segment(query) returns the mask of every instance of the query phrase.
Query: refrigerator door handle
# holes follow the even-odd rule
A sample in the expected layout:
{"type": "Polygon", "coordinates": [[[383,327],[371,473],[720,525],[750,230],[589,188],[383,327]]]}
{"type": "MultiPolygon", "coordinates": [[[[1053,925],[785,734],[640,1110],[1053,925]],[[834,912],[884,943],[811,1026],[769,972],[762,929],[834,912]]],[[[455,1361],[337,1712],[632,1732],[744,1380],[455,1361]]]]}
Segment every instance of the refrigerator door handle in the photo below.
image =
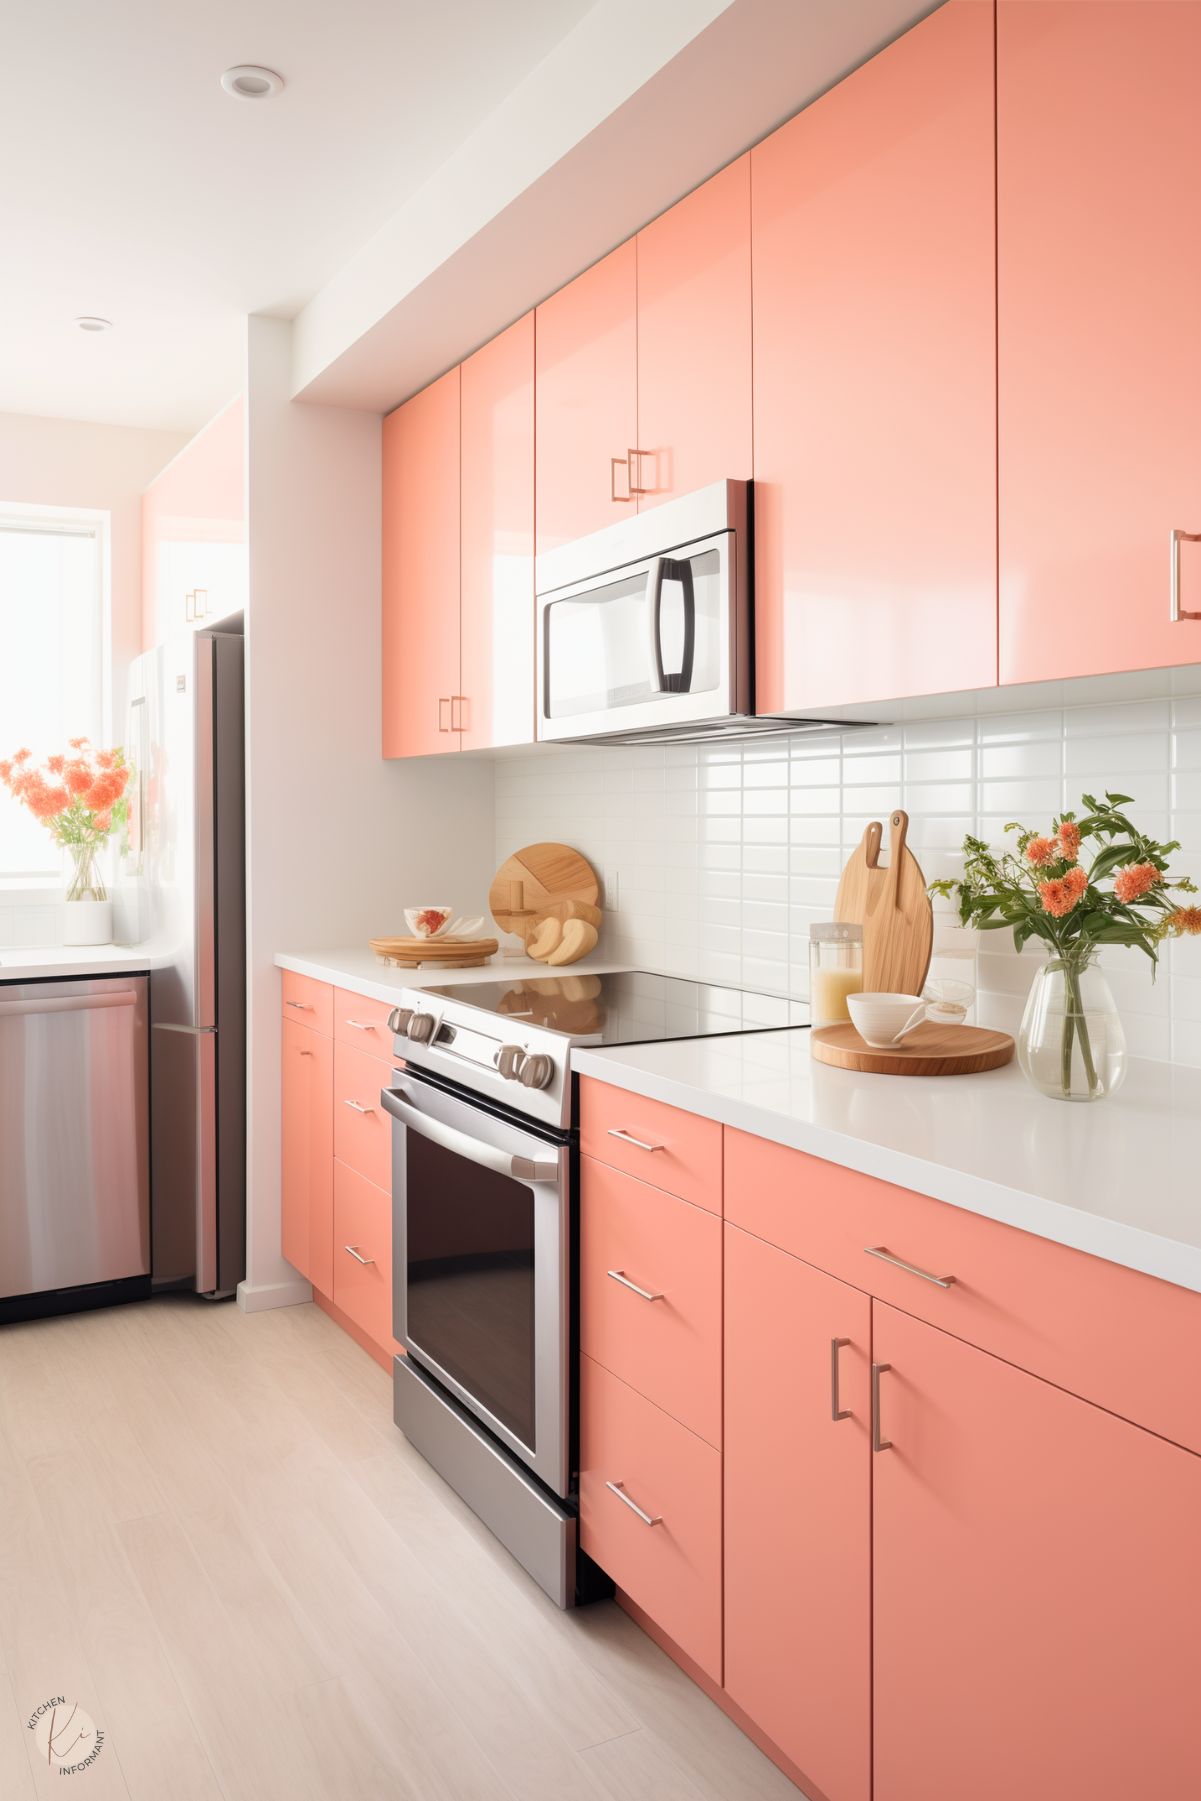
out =
{"type": "Polygon", "coordinates": [[[190,1035],[216,1034],[217,1026],[193,1026],[160,1022],[152,1025],[152,1030],[190,1035]]]}

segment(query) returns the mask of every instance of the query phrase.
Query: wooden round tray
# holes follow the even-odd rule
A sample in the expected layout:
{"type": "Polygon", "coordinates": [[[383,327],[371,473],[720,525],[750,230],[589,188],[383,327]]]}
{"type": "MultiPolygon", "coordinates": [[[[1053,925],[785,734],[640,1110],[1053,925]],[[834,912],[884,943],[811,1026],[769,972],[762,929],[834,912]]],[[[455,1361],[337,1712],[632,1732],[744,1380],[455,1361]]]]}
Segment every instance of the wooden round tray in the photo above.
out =
{"type": "Polygon", "coordinates": [[[498,950],[498,940],[491,937],[472,938],[446,937],[430,939],[415,937],[381,938],[370,941],[370,949],[387,963],[398,967],[413,968],[428,965],[456,968],[478,967],[484,965],[498,950]]]}
{"type": "Polygon", "coordinates": [[[1008,1064],[1014,1053],[1014,1040],[1006,1033],[974,1027],[936,1024],[928,1021],[917,1027],[899,1046],[883,1049],[869,1047],[849,1021],[811,1031],[811,1053],[816,1060],[840,1068],[865,1072],[915,1076],[938,1076],[984,1072],[1008,1064]]]}

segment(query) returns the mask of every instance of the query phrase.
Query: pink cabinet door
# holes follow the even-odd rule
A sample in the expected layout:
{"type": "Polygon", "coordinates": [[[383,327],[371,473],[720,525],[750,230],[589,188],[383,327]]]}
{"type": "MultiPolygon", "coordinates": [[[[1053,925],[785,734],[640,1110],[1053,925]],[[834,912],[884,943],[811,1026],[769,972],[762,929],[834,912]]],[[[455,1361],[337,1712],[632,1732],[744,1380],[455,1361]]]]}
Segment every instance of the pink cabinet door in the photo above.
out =
{"type": "Polygon", "coordinates": [[[732,1699],[831,1801],[867,1801],[870,1785],[871,1567],[869,1368],[872,1306],[869,1297],[729,1224],[725,1226],[725,1688],[732,1699]]]}
{"type": "MultiPolygon", "coordinates": [[[[1201,620],[1171,621],[1169,544],[1173,528],[1201,533],[1201,343],[1197,300],[1201,277],[1201,117],[1196,90],[1201,63],[1201,4],[1196,0],[999,1],[997,46],[1000,525],[1000,680],[1024,682],[1201,660],[1201,620]]],[[[1201,614],[1201,544],[1183,546],[1181,607],[1201,614]]]]}
{"type": "Polygon", "coordinates": [[[534,739],[534,316],[531,312],[469,358],[461,367],[462,442],[461,583],[461,694],[453,710],[464,749],[527,743],[534,739]]]}
{"type": "Polygon", "coordinates": [[[1067,1801],[1125,1801],[1138,1794],[1160,1801],[1194,1801],[1201,1792],[1201,1725],[1196,1704],[1201,1660],[1201,1459],[879,1302],[873,1306],[874,1354],[880,1375],[880,1429],[891,1448],[873,1456],[874,1530],[875,1801],[1067,1801]]]}
{"type": "Polygon", "coordinates": [[[637,505],[629,485],[628,455],[636,445],[637,423],[636,244],[630,239],[536,309],[537,549],[544,550],[590,533],[633,513],[637,505]]]}
{"type": "Polygon", "coordinates": [[[382,752],[387,758],[458,750],[460,737],[452,728],[453,699],[460,691],[460,374],[456,367],[388,416],[383,424],[382,561],[382,752]]]}
{"type": "Polygon", "coordinates": [[[756,707],[761,714],[992,685],[996,675],[994,57],[992,5],[951,0],[751,151],[756,529],[756,707]]]}
{"type": "Polygon", "coordinates": [[[637,234],[638,454],[635,475],[641,509],[722,479],[749,479],[752,474],[750,156],[745,154],[637,234]]]}
{"type": "Polygon", "coordinates": [[[392,1335],[391,1205],[389,1195],[339,1160],[333,1164],[333,1301],[383,1352],[391,1354],[400,1349],[392,1335]]]}
{"type": "Polygon", "coordinates": [[[333,1040],[285,1018],[282,1025],[281,1222],[283,1255],[323,1294],[332,1294],[333,1174],[333,1040]]]}

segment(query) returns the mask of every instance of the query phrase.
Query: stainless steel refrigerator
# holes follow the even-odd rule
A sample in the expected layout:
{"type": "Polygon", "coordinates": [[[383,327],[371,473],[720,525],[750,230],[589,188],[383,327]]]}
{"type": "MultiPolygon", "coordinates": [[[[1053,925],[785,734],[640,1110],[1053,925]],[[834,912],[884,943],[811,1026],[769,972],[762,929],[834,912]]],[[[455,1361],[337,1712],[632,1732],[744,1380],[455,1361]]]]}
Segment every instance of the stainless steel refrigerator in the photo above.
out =
{"type": "Polygon", "coordinates": [[[126,943],[147,945],[150,974],[151,1275],[155,1288],[189,1287],[215,1299],[232,1293],[245,1272],[245,917],[243,637],[235,631],[189,633],[137,658],[130,671],[126,744],[135,769],[128,851],[118,888],[117,935],[126,943]]]}

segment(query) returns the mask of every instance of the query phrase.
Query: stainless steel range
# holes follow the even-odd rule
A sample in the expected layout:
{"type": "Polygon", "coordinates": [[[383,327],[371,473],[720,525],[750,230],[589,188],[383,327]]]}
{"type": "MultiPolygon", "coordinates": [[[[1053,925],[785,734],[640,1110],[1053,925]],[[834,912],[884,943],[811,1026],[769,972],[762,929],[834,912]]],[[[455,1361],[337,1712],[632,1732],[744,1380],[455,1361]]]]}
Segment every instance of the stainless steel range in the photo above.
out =
{"type": "Polygon", "coordinates": [[[394,1416],[399,1427],[562,1607],[588,1586],[576,1552],[574,1373],[578,1362],[573,1312],[576,1142],[571,1054],[574,1045],[611,1046],[808,1025],[808,1009],[787,999],[636,971],[503,979],[406,991],[391,1017],[398,1066],[381,1102],[393,1118],[394,1332],[409,1355],[395,1359],[394,1416]]]}

